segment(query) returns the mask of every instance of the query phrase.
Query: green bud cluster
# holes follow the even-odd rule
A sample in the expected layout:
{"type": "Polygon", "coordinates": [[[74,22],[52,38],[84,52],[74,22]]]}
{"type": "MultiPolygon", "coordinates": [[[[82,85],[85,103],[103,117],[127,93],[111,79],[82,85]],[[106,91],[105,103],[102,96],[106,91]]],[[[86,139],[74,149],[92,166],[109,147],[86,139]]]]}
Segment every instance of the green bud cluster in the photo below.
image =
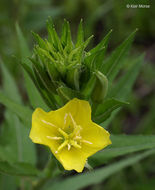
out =
{"type": "Polygon", "coordinates": [[[88,100],[93,103],[98,103],[102,102],[107,92],[108,85],[108,81],[105,75],[99,71],[103,58],[105,51],[105,40],[101,43],[91,50],[87,52],[85,49],[89,43],[93,36],[91,36],[86,40],[84,40],[84,34],[82,24],[82,19],[79,25],[77,35],[77,39],[75,44],[73,43],[71,35],[69,22],[65,20],[63,25],[61,37],[59,37],[56,31],[53,23],[51,19],[47,20],[48,39],[43,40],[37,33],[33,33],[34,37],[37,42],[34,48],[33,55],[30,59],[32,63],[32,69],[31,76],[39,90],[49,106],[53,109],[58,108],[71,99],[75,97],[88,100]]]}

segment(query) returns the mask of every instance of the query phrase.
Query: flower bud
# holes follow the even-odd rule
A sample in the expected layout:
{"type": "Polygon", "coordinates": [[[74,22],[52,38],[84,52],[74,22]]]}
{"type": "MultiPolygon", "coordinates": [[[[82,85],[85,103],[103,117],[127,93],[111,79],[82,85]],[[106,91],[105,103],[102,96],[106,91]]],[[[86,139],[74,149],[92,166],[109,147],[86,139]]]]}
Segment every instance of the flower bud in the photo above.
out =
{"type": "Polygon", "coordinates": [[[96,80],[95,86],[93,90],[92,95],[91,97],[93,102],[98,103],[102,102],[107,93],[108,87],[108,80],[106,76],[102,73],[99,71],[97,71],[95,72],[96,80]]]}

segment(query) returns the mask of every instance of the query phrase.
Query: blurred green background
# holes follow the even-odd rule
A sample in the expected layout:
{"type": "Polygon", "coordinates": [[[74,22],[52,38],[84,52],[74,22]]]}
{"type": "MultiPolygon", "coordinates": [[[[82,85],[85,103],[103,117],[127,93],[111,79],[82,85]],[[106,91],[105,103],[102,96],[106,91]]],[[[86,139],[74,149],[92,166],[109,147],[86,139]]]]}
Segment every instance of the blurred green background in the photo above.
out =
{"type": "MultiPolygon", "coordinates": [[[[20,50],[18,45],[15,27],[15,23],[18,22],[24,33],[30,48],[33,49],[34,42],[32,37],[31,30],[39,33],[42,37],[46,37],[47,33],[45,27],[48,16],[52,17],[55,23],[57,30],[60,31],[64,17],[65,18],[70,21],[73,37],[76,37],[77,26],[82,17],[84,21],[85,38],[94,33],[94,38],[90,46],[96,45],[109,30],[113,28],[113,32],[108,49],[109,53],[132,32],[135,28],[139,28],[130,54],[131,59],[144,52],[145,52],[145,61],[135,85],[132,93],[128,99],[130,105],[120,111],[109,127],[110,131],[115,134],[125,133],[126,134],[154,134],[155,130],[155,76],[154,64],[155,60],[155,27],[154,2],[147,0],[94,0],[0,0],[0,57],[6,65],[16,80],[23,98],[26,104],[27,98],[23,84],[23,78],[21,69],[12,55],[20,57],[20,50]],[[149,4],[151,8],[139,8],[135,9],[131,8],[126,8],[126,4],[139,4],[149,4]]],[[[155,186],[155,182],[153,179],[153,175],[155,175],[155,163],[153,166],[153,156],[144,161],[120,172],[110,178],[101,184],[86,188],[90,190],[102,190],[125,189],[142,190],[144,189],[153,190],[155,186]]],[[[0,123],[3,119],[3,113],[4,107],[0,104],[0,123]]],[[[1,77],[0,82],[3,82],[1,77]]],[[[2,184],[2,178],[0,182],[2,184]]]]}

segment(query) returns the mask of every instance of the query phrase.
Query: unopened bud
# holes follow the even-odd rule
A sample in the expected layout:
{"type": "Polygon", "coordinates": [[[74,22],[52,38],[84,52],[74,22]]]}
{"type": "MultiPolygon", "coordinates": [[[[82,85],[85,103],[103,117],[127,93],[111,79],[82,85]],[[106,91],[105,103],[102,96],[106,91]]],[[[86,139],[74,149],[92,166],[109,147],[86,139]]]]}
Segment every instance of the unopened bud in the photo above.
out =
{"type": "Polygon", "coordinates": [[[108,87],[108,80],[106,76],[102,73],[100,71],[96,71],[95,73],[96,77],[96,81],[95,86],[92,93],[92,101],[96,103],[98,103],[102,102],[107,93],[108,87]]]}

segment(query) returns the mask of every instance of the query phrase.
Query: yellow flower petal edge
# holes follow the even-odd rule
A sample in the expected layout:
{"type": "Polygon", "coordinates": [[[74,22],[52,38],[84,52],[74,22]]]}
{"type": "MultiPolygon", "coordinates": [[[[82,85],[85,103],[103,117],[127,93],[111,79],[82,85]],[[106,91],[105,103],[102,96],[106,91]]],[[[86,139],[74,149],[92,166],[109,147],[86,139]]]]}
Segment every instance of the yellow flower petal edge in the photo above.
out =
{"type": "Polygon", "coordinates": [[[74,98],[61,108],[55,111],[45,112],[42,109],[38,108],[33,112],[32,119],[32,127],[29,136],[34,143],[42,144],[48,146],[52,152],[66,170],[75,170],[78,172],[82,172],[86,163],[87,158],[97,152],[104,148],[108,145],[111,144],[110,135],[106,130],[95,123],[91,119],[91,108],[88,102],[84,100],[80,100],[76,98],[74,98]]]}

